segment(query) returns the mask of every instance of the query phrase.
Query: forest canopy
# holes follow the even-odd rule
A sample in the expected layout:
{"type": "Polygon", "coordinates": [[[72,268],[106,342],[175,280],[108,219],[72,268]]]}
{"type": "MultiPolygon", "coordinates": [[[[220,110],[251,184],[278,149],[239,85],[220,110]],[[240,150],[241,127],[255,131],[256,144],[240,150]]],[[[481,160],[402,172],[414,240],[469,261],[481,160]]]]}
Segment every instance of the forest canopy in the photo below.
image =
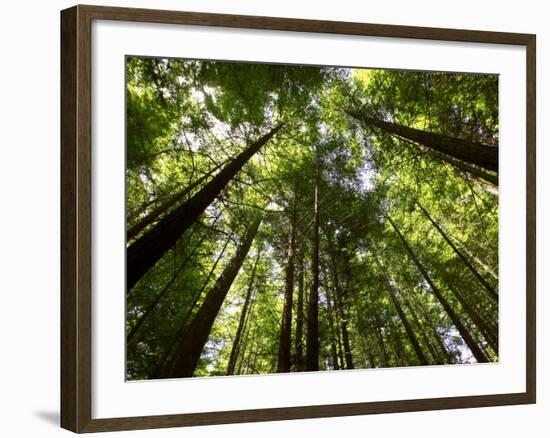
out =
{"type": "Polygon", "coordinates": [[[405,71],[129,57],[126,64],[127,232],[127,378],[131,380],[476,363],[498,361],[498,75],[405,71]]]}

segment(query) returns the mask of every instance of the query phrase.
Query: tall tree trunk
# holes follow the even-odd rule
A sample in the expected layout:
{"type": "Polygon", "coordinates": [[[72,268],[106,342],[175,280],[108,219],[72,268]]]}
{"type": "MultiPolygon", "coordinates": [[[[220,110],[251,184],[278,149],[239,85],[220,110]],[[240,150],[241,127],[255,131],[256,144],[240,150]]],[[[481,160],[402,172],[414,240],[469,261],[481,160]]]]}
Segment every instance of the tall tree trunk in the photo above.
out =
{"type": "Polygon", "coordinates": [[[457,138],[412,128],[394,123],[388,122],[354,111],[346,111],[346,113],[355,118],[384,131],[407,139],[452,157],[483,168],[492,171],[498,172],[498,147],[496,146],[472,142],[457,138]]]}
{"type": "Polygon", "coordinates": [[[261,253],[261,248],[259,248],[257,254],[250,277],[248,285],[244,304],[243,305],[236,334],[233,342],[227,369],[226,375],[234,375],[235,367],[239,353],[240,353],[241,343],[245,322],[250,304],[255,280],[257,267],[261,253]]]}
{"type": "Polygon", "coordinates": [[[261,218],[258,217],[251,222],[234,256],[225,268],[213,287],[208,293],[201,307],[191,322],[187,331],[182,340],[182,344],[172,368],[164,377],[188,377],[192,376],[217,315],[234,280],[237,275],[248,252],[261,222],[261,218]]]}
{"type": "Polygon", "coordinates": [[[412,327],[409,322],[395,293],[390,283],[388,287],[391,299],[398,314],[405,328],[408,337],[414,349],[418,359],[421,365],[428,365],[429,363],[421,348],[420,344],[412,327]]]}
{"type": "Polygon", "coordinates": [[[232,178],[237,174],[253,155],[279,131],[283,125],[280,124],[247,148],[230,162],[207,184],[188,200],[158,222],[156,226],[145,233],[127,248],[127,291],[131,289],[135,284],[163,255],[177,240],[198,218],[227,185],[232,178]]]}
{"type": "Polygon", "coordinates": [[[189,254],[182,262],[179,267],[174,273],[171,278],[165,286],[157,295],[153,301],[147,307],[140,318],[139,318],[134,326],[130,331],[127,336],[127,342],[130,342],[140,328],[143,323],[148,316],[156,307],[161,300],[166,295],[177,278],[187,265],[188,262],[195,253],[207,236],[206,233],[193,248],[189,254]]]}
{"type": "Polygon", "coordinates": [[[157,378],[161,376],[163,371],[167,369],[171,363],[169,359],[173,352],[174,348],[185,332],[185,329],[192,314],[199,300],[206,288],[215,272],[216,268],[223,256],[232,237],[229,237],[225,242],[225,243],[210,271],[199,290],[194,294],[192,302],[181,321],[181,322],[169,346],[159,361],[154,371],[149,378],[157,378]]]}
{"type": "Polygon", "coordinates": [[[329,286],[326,288],[327,300],[327,308],[328,320],[331,332],[331,355],[333,363],[333,369],[335,370],[344,369],[344,359],[343,350],[341,347],[341,343],[338,329],[336,324],[334,318],[336,312],[334,310],[336,306],[334,299],[331,295],[329,286]]]}
{"type": "Polygon", "coordinates": [[[416,201],[417,204],[421,210],[444,239],[466,266],[470,271],[476,278],[484,287],[490,296],[493,300],[498,301],[498,294],[495,290],[481,275],[474,267],[470,262],[454,244],[451,240],[445,233],[439,225],[429,214],[420,203],[416,201]]]}
{"type": "Polygon", "coordinates": [[[374,316],[374,327],[377,340],[379,346],[380,360],[383,367],[389,367],[390,361],[389,355],[386,347],[382,331],[382,324],[379,317],[377,311],[376,313],[376,309],[373,314],[374,316]]]}
{"type": "Polygon", "coordinates": [[[498,187],[499,183],[498,179],[498,175],[492,174],[481,168],[439,152],[431,150],[434,156],[462,171],[467,173],[478,181],[482,185],[484,189],[495,195],[498,195],[498,187]],[[486,187],[488,182],[492,187],[486,187]]]}
{"type": "Polygon", "coordinates": [[[293,295],[294,289],[294,267],[297,211],[296,210],[296,192],[294,192],[292,204],[292,209],[289,227],[286,273],[285,278],[285,284],[284,303],[279,343],[277,373],[290,372],[291,362],[291,340],[292,318],[293,295]]]}
{"type": "Polygon", "coordinates": [[[432,343],[427,334],[427,331],[423,323],[419,317],[411,302],[407,296],[407,294],[400,290],[400,295],[404,302],[406,307],[408,308],[413,320],[416,324],[419,330],[418,330],[424,343],[427,347],[435,363],[441,364],[448,363],[453,363],[448,361],[448,357],[445,355],[441,355],[437,349],[432,343]]]}
{"type": "Polygon", "coordinates": [[[319,371],[319,337],[318,314],[318,304],[319,296],[318,292],[319,284],[319,207],[320,173],[319,152],[316,150],[316,169],[315,184],[314,207],[314,218],[312,242],[311,267],[312,276],[311,285],[309,296],[307,326],[306,371],[319,371]]]}
{"type": "Polygon", "coordinates": [[[451,281],[446,281],[447,286],[451,291],[462,307],[470,319],[479,330],[494,352],[498,354],[498,336],[494,328],[489,326],[481,317],[476,310],[456,288],[452,285],[451,281]]]}
{"type": "Polygon", "coordinates": [[[331,261],[331,265],[334,281],[335,303],[340,322],[340,327],[342,334],[342,340],[343,344],[346,369],[354,369],[353,360],[349,338],[347,323],[347,312],[344,303],[342,289],[338,271],[336,256],[332,242],[332,237],[329,241],[331,261]]]}
{"type": "Polygon", "coordinates": [[[201,184],[215,172],[220,167],[218,166],[213,169],[165,201],[141,219],[134,225],[127,230],[127,241],[129,241],[143,231],[146,227],[154,222],[164,213],[174,205],[185,198],[189,193],[201,184]]]}
{"type": "Polygon", "coordinates": [[[494,269],[492,269],[489,265],[474,254],[468,249],[466,245],[454,237],[453,239],[455,244],[460,248],[461,252],[465,253],[470,259],[476,262],[479,267],[480,267],[495,280],[498,282],[498,276],[494,269]]]}
{"type": "Polygon", "coordinates": [[[421,263],[404,237],[393,220],[388,215],[387,217],[390,223],[396,232],[408,253],[430,287],[432,291],[444,309],[466,343],[468,347],[478,362],[490,362],[473,338],[466,327],[444,297],[438,287],[436,287],[427,271],[421,263]]]}
{"type": "Polygon", "coordinates": [[[305,367],[303,348],[303,333],[304,311],[304,249],[302,244],[299,255],[298,293],[296,315],[295,351],[296,360],[295,365],[296,371],[303,371],[305,367]]]}
{"type": "Polygon", "coordinates": [[[420,311],[422,315],[423,320],[425,321],[429,328],[440,352],[446,359],[446,363],[451,364],[456,363],[456,358],[452,352],[448,349],[436,327],[430,318],[430,316],[423,303],[416,294],[411,294],[414,303],[420,311]]]}

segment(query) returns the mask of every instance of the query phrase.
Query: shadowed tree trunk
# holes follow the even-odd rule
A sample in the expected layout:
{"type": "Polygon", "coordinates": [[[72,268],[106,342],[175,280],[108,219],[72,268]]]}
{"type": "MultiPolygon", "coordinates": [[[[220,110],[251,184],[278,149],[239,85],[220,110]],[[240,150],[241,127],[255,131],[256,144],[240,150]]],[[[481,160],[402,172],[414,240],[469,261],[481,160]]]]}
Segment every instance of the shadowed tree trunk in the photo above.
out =
{"type": "Polygon", "coordinates": [[[180,274],[185,268],[188,262],[195,253],[207,236],[206,233],[193,248],[189,254],[185,258],[180,265],[180,267],[176,270],[171,278],[161,291],[160,291],[156,297],[143,312],[142,316],[138,320],[127,336],[127,342],[131,341],[145,320],[148,316],[156,307],[163,297],[167,294],[170,289],[172,285],[180,274]]]}
{"type": "Polygon", "coordinates": [[[155,370],[149,378],[156,378],[160,377],[163,371],[168,367],[170,363],[169,359],[176,345],[183,335],[189,319],[195,308],[199,300],[207,286],[226,250],[231,238],[228,238],[225,243],[222,249],[200,289],[194,295],[193,300],[181,322],[169,346],[162,357],[159,361],[155,370]]]}
{"type": "Polygon", "coordinates": [[[425,365],[429,364],[429,362],[424,354],[422,350],[419,342],[413,329],[408,320],[396,295],[391,285],[388,283],[388,288],[390,295],[391,299],[398,314],[404,326],[408,337],[414,349],[418,359],[421,365],[425,365]]]}
{"type": "Polygon", "coordinates": [[[308,306],[306,357],[306,370],[311,371],[319,371],[319,338],[318,315],[318,303],[319,297],[318,293],[319,283],[319,202],[320,180],[320,166],[318,152],[317,150],[316,163],[315,190],[314,199],[314,218],[312,242],[311,267],[311,275],[312,275],[308,306]]]}
{"type": "Polygon", "coordinates": [[[412,128],[394,123],[388,122],[357,112],[348,110],[346,113],[358,120],[362,121],[368,124],[384,131],[412,141],[449,156],[483,168],[492,171],[498,172],[498,147],[496,146],[472,142],[457,138],[412,128]]]}
{"type": "Polygon", "coordinates": [[[289,227],[289,231],[287,255],[287,262],[285,280],[285,284],[284,303],[279,343],[277,372],[289,372],[291,365],[291,340],[292,314],[294,283],[294,265],[295,251],[296,229],[296,192],[293,196],[291,217],[289,227]]]}
{"type": "Polygon", "coordinates": [[[296,359],[295,362],[296,371],[303,371],[305,367],[303,348],[303,333],[304,311],[304,249],[302,244],[299,255],[298,291],[296,314],[295,352],[296,359]]]}
{"type": "Polygon", "coordinates": [[[490,362],[473,338],[466,327],[444,297],[439,289],[435,285],[424,267],[416,256],[412,249],[399,230],[397,226],[391,218],[387,216],[390,223],[396,232],[411,258],[426,281],[429,285],[432,291],[444,309],[466,343],[468,347],[478,362],[490,362]]]}
{"type": "Polygon", "coordinates": [[[245,325],[245,321],[247,316],[250,303],[256,275],[257,266],[260,259],[261,252],[261,248],[259,248],[257,254],[250,277],[249,283],[247,289],[245,300],[242,308],[238,326],[232,346],[227,368],[226,375],[233,375],[234,373],[237,359],[240,352],[242,336],[245,325]]]}
{"type": "Polygon", "coordinates": [[[374,327],[379,348],[380,357],[381,363],[383,367],[388,367],[390,362],[389,355],[385,343],[382,331],[382,324],[376,311],[374,311],[374,327]]]}
{"type": "Polygon", "coordinates": [[[331,297],[330,288],[326,287],[327,301],[327,306],[328,320],[330,328],[331,334],[331,341],[330,345],[331,349],[331,355],[333,363],[333,369],[338,370],[344,367],[344,361],[343,352],[341,346],[340,336],[339,335],[337,326],[334,320],[335,310],[336,305],[332,296],[331,297]]]}
{"type": "Polygon", "coordinates": [[[135,284],[163,255],[177,240],[198,218],[227,185],[232,178],[237,174],[253,155],[279,131],[283,125],[280,124],[255,142],[229,162],[215,177],[192,197],[158,222],[156,226],[145,233],[127,248],[127,291],[131,289],[135,284]]]}
{"type": "Polygon", "coordinates": [[[347,322],[347,313],[344,305],[342,289],[338,271],[336,256],[332,242],[332,237],[329,240],[329,247],[331,262],[331,266],[333,277],[336,310],[340,321],[340,327],[342,334],[342,340],[344,351],[346,369],[354,369],[353,360],[349,338],[347,322]]]}
{"type": "Polygon", "coordinates": [[[470,271],[483,286],[493,300],[498,301],[498,295],[494,288],[488,283],[474,267],[470,262],[454,244],[441,228],[417,200],[416,203],[424,214],[429,220],[448,244],[452,248],[455,253],[462,261],[470,271]]]}
{"type": "Polygon", "coordinates": [[[177,203],[182,200],[191,192],[209,178],[220,166],[218,166],[207,173],[173,196],[157,207],[127,230],[127,241],[129,241],[139,234],[144,229],[149,225],[155,222],[160,216],[177,203]]]}
{"type": "Polygon", "coordinates": [[[192,376],[217,315],[234,280],[237,275],[248,252],[261,222],[261,218],[258,217],[251,222],[235,254],[223,271],[216,283],[208,293],[201,307],[191,322],[187,331],[182,340],[181,347],[176,356],[172,369],[162,377],[188,377],[192,376]]]}

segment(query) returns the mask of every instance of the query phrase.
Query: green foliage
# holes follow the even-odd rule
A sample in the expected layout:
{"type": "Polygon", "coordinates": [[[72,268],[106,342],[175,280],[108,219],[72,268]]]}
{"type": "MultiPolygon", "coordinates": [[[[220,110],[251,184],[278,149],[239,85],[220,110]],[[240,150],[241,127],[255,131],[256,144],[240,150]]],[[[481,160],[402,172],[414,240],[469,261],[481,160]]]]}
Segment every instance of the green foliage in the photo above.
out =
{"type": "Polygon", "coordinates": [[[498,350],[489,343],[487,326],[498,337],[498,305],[418,206],[423,207],[494,290],[498,290],[498,198],[486,182],[448,162],[432,150],[358,121],[345,112],[351,109],[390,122],[484,144],[498,144],[498,76],[492,75],[409,72],[128,57],[127,63],[127,229],[151,217],[141,233],[153,229],[160,220],[201,190],[224,165],[280,122],[285,122],[283,129],[247,162],[200,218],[127,294],[128,379],[158,378],[159,369],[173,361],[183,334],[238,246],[251,219],[259,212],[264,219],[253,245],[219,311],[194,376],[225,376],[248,289],[253,288],[234,374],[276,373],[291,228],[296,227],[292,322],[292,367],[297,368],[295,341],[298,316],[297,296],[300,272],[304,277],[303,344],[306,338],[308,292],[312,279],[313,215],[317,165],[320,173],[320,268],[319,307],[320,369],[345,368],[342,323],[345,319],[355,368],[419,365],[419,359],[404,324],[408,322],[430,364],[475,362],[465,341],[386,218],[391,216],[433,281],[489,359],[498,360],[498,350]],[[389,292],[394,292],[405,316],[404,322],[389,292]],[[155,218],[159,206],[167,207],[155,218]]]}

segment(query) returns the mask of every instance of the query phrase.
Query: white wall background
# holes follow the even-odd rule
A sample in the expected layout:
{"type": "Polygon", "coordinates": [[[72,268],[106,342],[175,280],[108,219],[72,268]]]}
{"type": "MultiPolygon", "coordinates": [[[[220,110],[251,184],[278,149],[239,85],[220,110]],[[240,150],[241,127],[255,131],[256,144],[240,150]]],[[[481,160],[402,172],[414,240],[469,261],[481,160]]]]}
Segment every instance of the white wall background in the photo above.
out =
{"type": "MultiPolygon", "coordinates": [[[[0,148],[0,413],[0,432],[3,436],[44,438],[70,435],[58,427],[59,370],[59,10],[74,5],[68,1],[56,0],[44,1],[28,0],[3,3],[0,19],[0,148]]],[[[542,122],[549,117],[545,112],[550,96],[544,80],[550,76],[547,60],[550,31],[545,2],[530,0],[518,2],[466,0],[451,2],[421,0],[414,2],[405,0],[367,3],[351,0],[324,0],[310,1],[282,0],[267,2],[248,0],[225,1],[221,0],[113,0],[106,2],[87,2],[95,4],[306,18],[533,33],[537,33],[538,118],[538,319],[539,345],[538,404],[534,406],[505,407],[234,425],[103,434],[107,436],[175,437],[184,434],[188,437],[268,437],[314,435],[320,437],[371,435],[454,438],[492,436],[501,438],[522,436],[547,437],[549,426],[550,388],[544,376],[550,362],[549,350],[542,347],[550,326],[543,318],[550,310],[544,296],[550,266],[544,260],[550,241],[542,225],[550,219],[550,211],[545,204],[546,180],[541,171],[550,165],[550,155],[543,150],[548,127],[542,122]]]]}

